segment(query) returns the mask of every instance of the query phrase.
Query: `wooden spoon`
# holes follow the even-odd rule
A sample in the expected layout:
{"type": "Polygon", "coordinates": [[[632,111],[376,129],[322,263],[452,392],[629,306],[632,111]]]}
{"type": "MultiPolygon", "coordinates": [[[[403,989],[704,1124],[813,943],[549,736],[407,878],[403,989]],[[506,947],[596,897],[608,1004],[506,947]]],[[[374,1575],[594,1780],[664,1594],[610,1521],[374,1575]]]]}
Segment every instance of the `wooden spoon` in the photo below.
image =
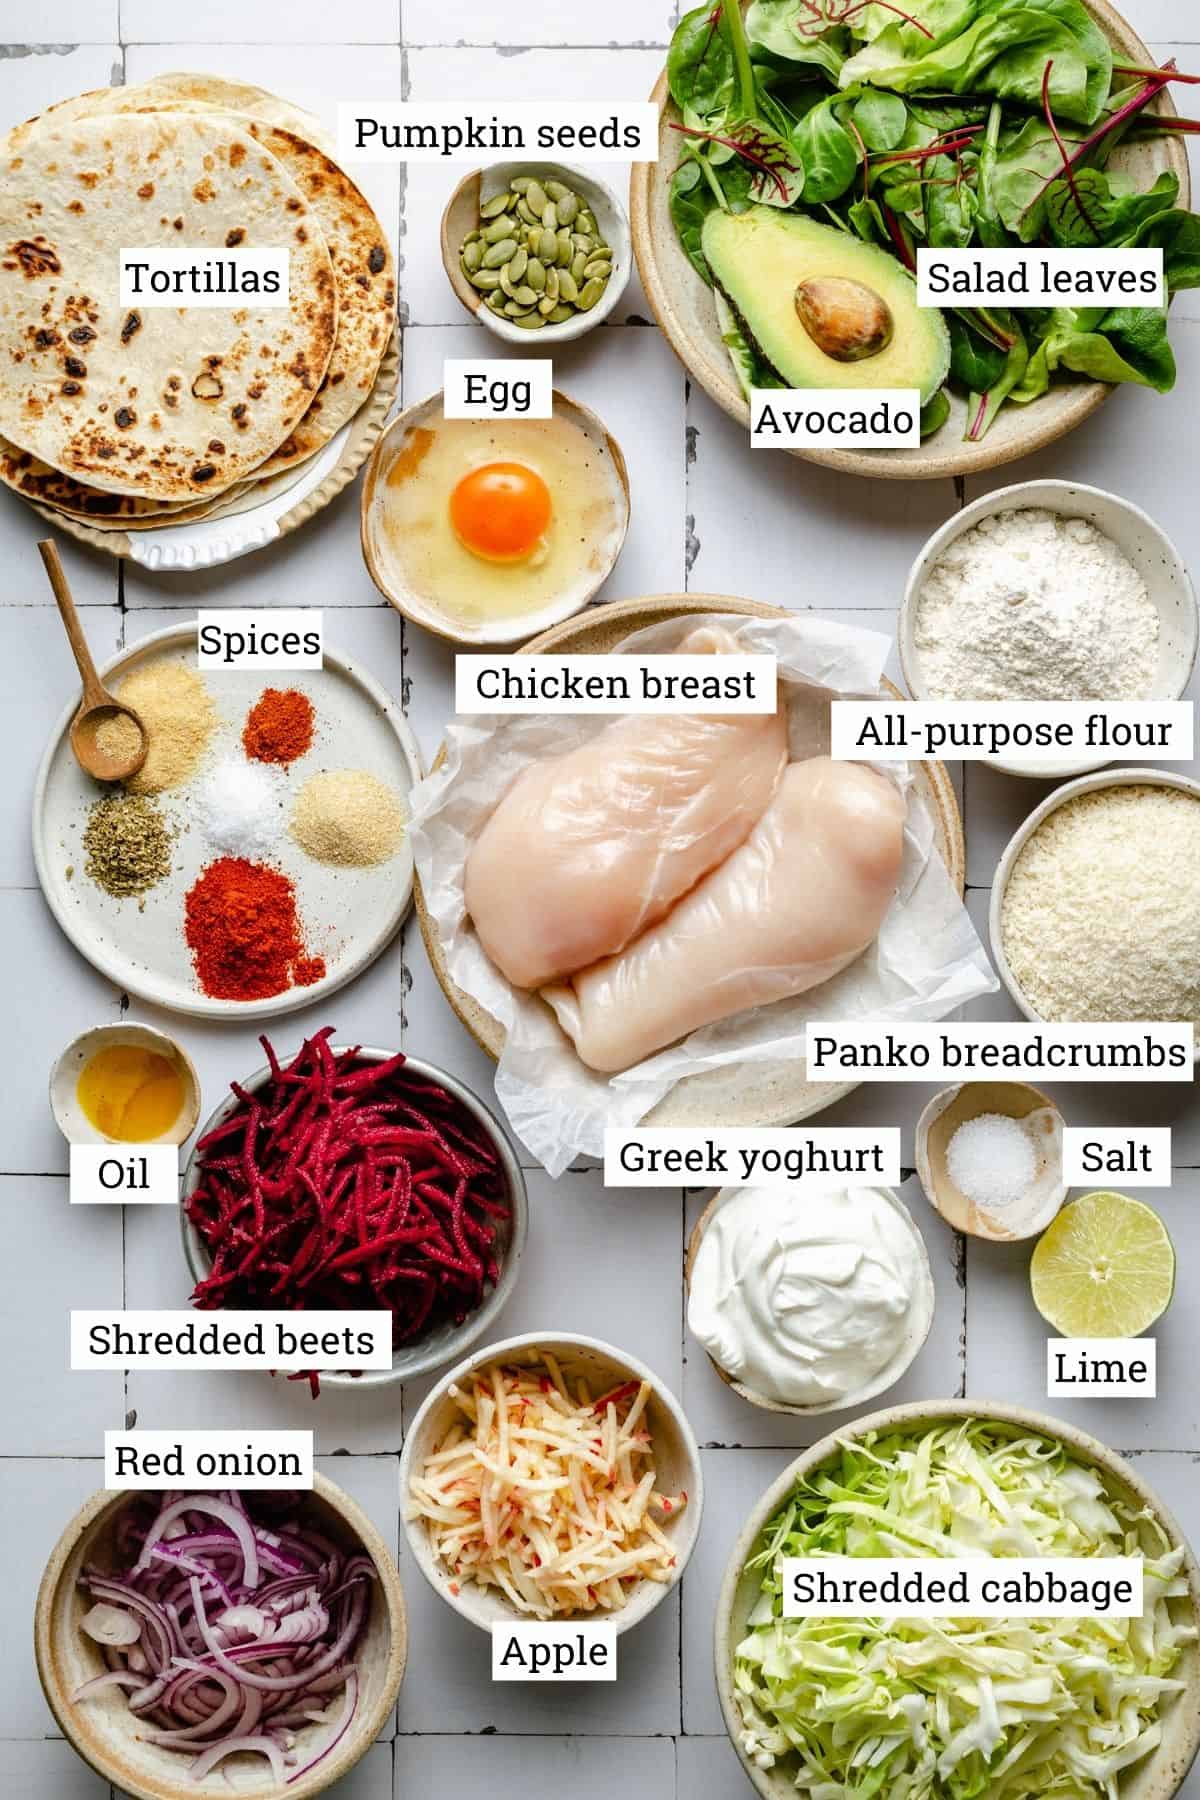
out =
{"type": "Polygon", "coordinates": [[[70,727],[70,743],[77,760],[85,772],[101,782],[118,782],[135,775],[145,762],[149,747],[147,731],[136,711],[120,702],[103,686],[96,669],[53,540],[41,540],[38,546],[82,680],[82,700],[70,727]],[[138,735],[135,747],[114,750],[97,741],[98,729],[121,718],[129,720],[138,735]]]}

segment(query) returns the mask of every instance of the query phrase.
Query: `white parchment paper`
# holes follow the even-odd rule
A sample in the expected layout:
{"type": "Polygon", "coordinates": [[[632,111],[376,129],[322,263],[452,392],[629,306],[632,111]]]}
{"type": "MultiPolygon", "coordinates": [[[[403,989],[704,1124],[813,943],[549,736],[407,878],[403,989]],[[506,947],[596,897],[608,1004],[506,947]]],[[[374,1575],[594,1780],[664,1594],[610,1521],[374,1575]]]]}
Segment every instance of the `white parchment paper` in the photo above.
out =
{"type": "MultiPolygon", "coordinates": [[[[900,885],[875,943],[841,975],[801,995],[725,1019],[613,1077],[587,1070],[541,998],[512,988],[486,956],[464,910],[464,871],[469,848],[503,794],[526,765],[575,747],[612,722],[603,716],[476,715],[449,724],[444,765],[415,786],[411,796],[411,842],[427,908],[439,934],[451,978],[504,1026],[508,1037],[497,1069],[496,1094],[516,1134],[553,1176],[579,1155],[602,1156],[605,1126],[634,1124],[683,1078],[733,1062],[801,1060],[807,1021],[815,1019],[936,1020],[999,984],[935,846],[934,823],[904,763],[874,764],[907,794],[908,809],[900,885]]],[[[836,698],[867,698],[878,694],[889,638],[809,613],[771,620],[716,614],[686,616],[633,633],[617,647],[617,653],[668,653],[703,624],[725,628],[743,651],[776,656],[780,695],[787,709],[791,760],[800,761],[829,750],[829,703],[836,698]]]]}

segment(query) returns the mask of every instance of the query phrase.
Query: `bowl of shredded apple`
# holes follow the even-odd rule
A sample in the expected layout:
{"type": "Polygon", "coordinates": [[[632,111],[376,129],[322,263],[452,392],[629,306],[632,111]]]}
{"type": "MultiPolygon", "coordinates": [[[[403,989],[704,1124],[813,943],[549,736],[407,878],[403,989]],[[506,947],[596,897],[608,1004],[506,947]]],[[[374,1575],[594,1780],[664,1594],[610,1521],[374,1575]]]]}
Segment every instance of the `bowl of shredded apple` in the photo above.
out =
{"type": "Polygon", "coordinates": [[[411,1549],[421,1572],[445,1601],[477,1627],[576,1618],[611,1621],[619,1634],[643,1620],[678,1583],[696,1542],[704,1499],[697,1443],[677,1400],[639,1360],[594,1338],[561,1333],[515,1337],[491,1346],[459,1365],[432,1390],[406,1434],[400,1470],[403,1517],[411,1549]]]}
{"type": "MultiPolygon", "coordinates": [[[[895,1407],[871,1415],[804,1451],[759,1498],[733,1548],[717,1604],[715,1642],[718,1689],[727,1730],[754,1788],[768,1800],[844,1795],[999,1796],[1003,1800],[1166,1800],[1180,1789],[1200,1745],[1200,1569],[1175,1519],[1133,1466],[1075,1427],[1022,1408],[952,1400],[895,1407]],[[826,1593],[801,1592],[792,1559],[888,1559],[903,1573],[906,1559],[935,1557],[994,1560],[1007,1616],[889,1612],[880,1593],[856,1615],[857,1592],[831,1617],[826,1593]],[[1081,1559],[1097,1598],[1075,1617],[1029,1590],[1028,1604],[1008,1590],[1046,1578],[1047,1559],[1066,1577],[1059,1559],[1081,1559]],[[1141,1563],[1142,1611],[1126,1618],[1100,1595],[1110,1577],[1095,1565],[1113,1557],[1141,1563]],[[784,1617],[785,1562],[791,1613],[784,1617]]],[[[849,1561],[838,1561],[829,1578],[854,1583],[849,1561]]]]}
{"type": "Polygon", "coordinates": [[[436,634],[462,645],[515,644],[580,612],[609,576],[623,545],[629,521],[629,482],[621,448],[594,413],[556,389],[548,419],[513,414],[492,418],[446,416],[442,392],[407,408],[388,426],[371,456],[361,495],[361,539],[364,561],[377,588],[403,615],[436,634]]]}

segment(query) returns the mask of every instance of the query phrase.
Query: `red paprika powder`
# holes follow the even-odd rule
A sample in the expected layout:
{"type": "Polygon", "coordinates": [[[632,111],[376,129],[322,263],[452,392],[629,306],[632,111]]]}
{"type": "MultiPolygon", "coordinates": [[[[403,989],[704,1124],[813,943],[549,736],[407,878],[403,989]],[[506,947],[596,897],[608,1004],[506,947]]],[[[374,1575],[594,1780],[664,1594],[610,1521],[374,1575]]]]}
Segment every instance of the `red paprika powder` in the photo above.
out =
{"type": "Polygon", "coordinates": [[[269,763],[289,764],[303,754],[311,747],[315,717],[313,705],[306,695],[297,690],[266,688],[249,713],[242,734],[243,748],[249,758],[269,763]]]}
{"type": "Polygon", "coordinates": [[[293,884],[281,871],[240,858],[223,857],[207,865],[188,892],[185,903],[185,936],[202,990],[211,997],[238,1000],[266,998],[293,986],[306,986],[322,979],[326,973],[324,959],[306,955],[297,917],[293,884]]]}

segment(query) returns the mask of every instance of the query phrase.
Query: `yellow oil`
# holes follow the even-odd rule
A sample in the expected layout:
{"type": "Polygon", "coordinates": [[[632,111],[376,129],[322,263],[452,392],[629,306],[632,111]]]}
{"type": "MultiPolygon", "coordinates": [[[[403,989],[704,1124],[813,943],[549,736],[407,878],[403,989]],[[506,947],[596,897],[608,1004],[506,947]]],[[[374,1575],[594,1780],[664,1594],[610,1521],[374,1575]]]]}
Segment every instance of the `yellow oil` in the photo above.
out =
{"type": "Polygon", "coordinates": [[[108,1138],[124,1142],[149,1142],[162,1136],[176,1122],[184,1104],[184,1084],[172,1061],[158,1053],[129,1044],[108,1046],[90,1058],[81,1071],[76,1089],[78,1103],[89,1121],[108,1138]]]}

